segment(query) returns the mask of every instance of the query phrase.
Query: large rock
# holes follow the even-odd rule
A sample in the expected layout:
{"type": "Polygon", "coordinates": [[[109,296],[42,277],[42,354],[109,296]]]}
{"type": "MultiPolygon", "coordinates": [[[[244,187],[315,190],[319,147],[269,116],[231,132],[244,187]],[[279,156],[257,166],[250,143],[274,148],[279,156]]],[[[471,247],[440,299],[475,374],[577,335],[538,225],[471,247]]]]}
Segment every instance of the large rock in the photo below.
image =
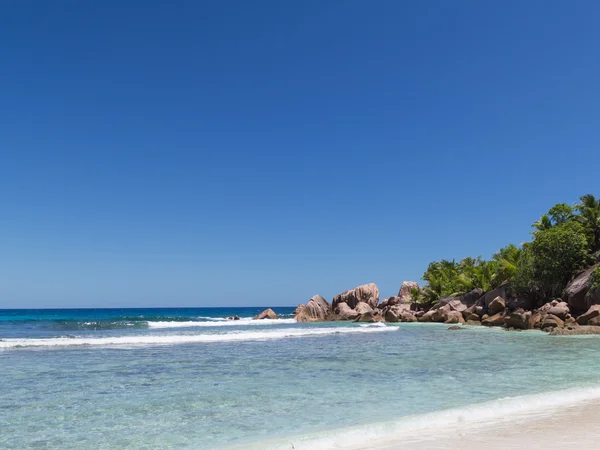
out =
{"type": "Polygon", "coordinates": [[[505,316],[503,312],[500,312],[496,314],[483,319],[481,322],[482,325],[491,326],[500,326],[504,325],[505,321],[505,316]]]}
{"type": "Polygon", "coordinates": [[[378,322],[383,320],[382,316],[380,315],[376,315],[375,312],[371,311],[360,315],[355,321],[356,322],[378,322]]]}
{"type": "Polygon", "coordinates": [[[418,318],[410,312],[408,311],[400,317],[400,321],[403,322],[417,322],[418,318]]]}
{"type": "MultiPolygon", "coordinates": [[[[590,277],[596,268],[598,266],[594,266],[584,271],[573,279],[567,286],[565,290],[566,299],[569,305],[573,310],[581,312],[588,310],[592,303],[596,299],[590,299],[587,294],[588,294],[590,287],[590,277]]],[[[598,300],[600,303],[600,298],[598,300]]]]}
{"type": "Polygon", "coordinates": [[[396,310],[394,310],[390,308],[391,309],[386,310],[384,314],[384,318],[386,322],[394,323],[400,321],[400,317],[396,314],[396,310]]]}
{"type": "Polygon", "coordinates": [[[530,326],[530,321],[531,313],[530,311],[526,311],[519,309],[505,316],[505,324],[508,328],[523,329],[528,329],[530,326]]]}
{"type": "Polygon", "coordinates": [[[504,298],[500,297],[502,296],[497,296],[490,302],[488,306],[488,310],[490,314],[494,314],[498,313],[502,311],[506,308],[506,304],[504,298]]]}
{"type": "Polygon", "coordinates": [[[356,306],[355,311],[360,315],[367,313],[373,312],[373,308],[367,304],[367,303],[361,302],[356,306]]]}
{"type": "Polygon", "coordinates": [[[417,317],[419,322],[432,322],[433,320],[434,314],[436,314],[437,310],[435,310],[431,309],[423,314],[423,315],[417,317]]]}
{"type": "Polygon", "coordinates": [[[484,313],[484,309],[483,306],[473,305],[472,306],[468,308],[462,312],[464,318],[466,319],[473,315],[477,315],[477,320],[479,320],[484,313]]]}
{"type": "Polygon", "coordinates": [[[344,292],[334,297],[332,304],[334,309],[340,303],[347,303],[350,308],[355,309],[360,302],[367,303],[372,308],[376,308],[379,301],[379,291],[377,287],[374,283],[363,285],[344,292]]]}
{"type": "Polygon", "coordinates": [[[474,306],[477,302],[482,296],[483,294],[483,290],[479,288],[477,288],[465,294],[461,297],[461,302],[465,304],[468,307],[474,306]]]}
{"type": "Polygon", "coordinates": [[[543,306],[538,309],[541,313],[546,314],[550,314],[558,317],[564,321],[570,313],[569,305],[565,302],[559,299],[556,299],[543,305],[543,306]]]}
{"type": "Polygon", "coordinates": [[[351,309],[346,303],[341,303],[336,306],[335,312],[337,319],[342,320],[353,320],[357,318],[360,314],[355,310],[351,309]]]}
{"type": "Polygon", "coordinates": [[[419,289],[419,286],[417,282],[408,281],[404,281],[401,286],[398,293],[397,297],[398,297],[400,303],[410,304],[414,300],[412,294],[412,289],[419,289]]]}
{"type": "Polygon", "coordinates": [[[542,330],[546,330],[554,328],[563,328],[564,326],[564,321],[558,317],[554,315],[550,314],[546,314],[542,319],[541,324],[541,328],[542,330]]]}
{"type": "Polygon", "coordinates": [[[586,299],[588,305],[595,305],[600,304],[600,286],[593,290],[588,292],[586,299]]]}
{"type": "Polygon", "coordinates": [[[443,323],[450,324],[454,324],[458,323],[462,324],[465,323],[463,316],[460,312],[456,311],[451,311],[447,314],[445,322],[443,323]]]}
{"type": "Polygon", "coordinates": [[[467,319],[465,323],[466,325],[479,326],[481,325],[481,321],[478,319],[467,319]]]}
{"type": "Polygon", "coordinates": [[[536,307],[536,302],[534,299],[526,297],[513,297],[506,299],[506,306],[510,311],[514,311],[518,309],[528,310],[532,310],[536,307]]]}
{"type": "Polygon", "coordinates": [[[450,319],[451,315],[453,318],[455,314],[449,314],[456,312],[461,314],[469,308],[457,297],[444,297],[437,303],[431,307],[431,309],[420,317],[419,321],[424,322],[445,322],[450,319]]]}
{"type": "Polygon", "coordinates": [[[328,319],[331,314],[331,309],[329,303],[324,298],[319,295],[314,295],[309,301],[295,316],[297,322],[304,322],[323,321],[328,319]]]}
{"type": "Polygon", "coordinates": [[[489,308],[489,304],[497,297],[508,298],[509,284],[504,284],[495,289],[489,291],[480,299],[481,303],[485,308],[489,308]]]}
{"type": "Polygon", "coordinates": [[[382,310],[386,309],[388,307],[396,305],[399,303],[399,297],[395,296],[393,296],[383,300],[383,301],[379,303],[377,307],[382,310]]]}
{"type": "Polygon", "coordinates": [[[600,305],[592,305],[588,310],[587,312],[579,316],[576,320],[579,325],[587,325],[589,321],[590,320],[595,318],[596,317],[600,316],[600,305]]]}
{"type": "Polygon", "coordinates": [[[566,320],[570,312],[568,305],[566,302],[559,302],[554,306],[548,310],[548,314],[550,314],[554,315],[558,317],[562,320],[566,320]]]}
{"type": "Polygon", "coordinates": [[[539,311],[534,311],[530,316],[528,322],[528,328],[531,329],[536,328],[540,328],[543,316],[539,311]]]}
{"type": "Polygon", "coordinates": [[[444,297],[437,303],[431,309],[438,309],[445,308],[449,311],[455,311],[462,312],[468,309],[466,305],[461,301],[461,298],[457,297],[444,297]]]}
{"type": "Polygon", "coordinates": [[[254,320],[271,319],[278,319],[278,317],[276,313],[270,308],[268,308],[256,316],[255,315],[254,320]]]}

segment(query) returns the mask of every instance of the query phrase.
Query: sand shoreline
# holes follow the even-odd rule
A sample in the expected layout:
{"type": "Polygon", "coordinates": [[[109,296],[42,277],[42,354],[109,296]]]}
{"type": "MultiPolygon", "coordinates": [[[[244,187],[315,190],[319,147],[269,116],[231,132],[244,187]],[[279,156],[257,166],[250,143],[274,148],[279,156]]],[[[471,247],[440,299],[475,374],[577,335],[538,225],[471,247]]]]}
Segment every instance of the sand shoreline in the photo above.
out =
{"type": "Polygon", "coordinates": [[[534,414],[518,415],[512,418],[494,423],[476,424],[468,423],[439,430],[426,430],[419,436],[390,436],[373,440],[367,444],[345,447],[350,450],[360,450],[433,449],[483,449],[490,450],[531,448],[592,450],[599,448],[600,434],[600,399],[591,400],[557,409],[552,409],[534,414]]]}

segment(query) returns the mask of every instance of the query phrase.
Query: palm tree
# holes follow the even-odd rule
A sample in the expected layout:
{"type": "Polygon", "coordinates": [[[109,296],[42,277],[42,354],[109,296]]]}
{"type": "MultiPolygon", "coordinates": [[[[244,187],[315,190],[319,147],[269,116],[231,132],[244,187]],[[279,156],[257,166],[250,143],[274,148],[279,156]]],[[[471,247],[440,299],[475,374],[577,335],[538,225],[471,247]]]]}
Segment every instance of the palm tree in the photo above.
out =
{"type": "Polygon", "coordinates": [[[540,220],[532,224],[532,227],[536,228],[537,231],[532,232],[535,234],[538,231],[542,231],[550,229],[553,225],[551,220],[548,214],[545,214],[541,216],[540,220]]]}
{"type": "Polygon", "coordinates": [[[579,213],[577,220],[583,225],[590,240],[592,251],[600,250],[600,200],[597,200],[592,194],[588,194],[581,197],[580,198],[581,203],[576,204],[575,208],[579,213]]]}
{"type": "Polygon", "coordinates": [[[521,258],[523,250],[512,244],[511,244],[503,248],[493,255],[493,259],[498,262],[498,266],[496,276],[493,283],[497,286],[513,279],[517,274],[519,262],[521,258]]]}

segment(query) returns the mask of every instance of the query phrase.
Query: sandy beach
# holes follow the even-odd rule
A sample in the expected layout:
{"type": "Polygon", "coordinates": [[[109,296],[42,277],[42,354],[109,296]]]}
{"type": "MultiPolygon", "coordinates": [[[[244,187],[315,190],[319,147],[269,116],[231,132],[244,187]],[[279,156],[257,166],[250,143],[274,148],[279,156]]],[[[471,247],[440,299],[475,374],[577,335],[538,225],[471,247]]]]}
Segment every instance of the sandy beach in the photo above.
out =
{"type": "Polygon", "coordinates": [[[454,448],[495,450],[506,449],[569,449],[590,450],[599,448],[600,432],[598,425],[600,418],[600,401],[596,400],[566,407],[562,409],[534,415],[518,415],[508,420],[476,426],[469,424],[435,431],[427,437],[427,433],[417,436],[388,437],[371,441],[368,445],[349,447],[353,450],[389,450],[408,449],[415,450],[456,449],[454,448]]]}

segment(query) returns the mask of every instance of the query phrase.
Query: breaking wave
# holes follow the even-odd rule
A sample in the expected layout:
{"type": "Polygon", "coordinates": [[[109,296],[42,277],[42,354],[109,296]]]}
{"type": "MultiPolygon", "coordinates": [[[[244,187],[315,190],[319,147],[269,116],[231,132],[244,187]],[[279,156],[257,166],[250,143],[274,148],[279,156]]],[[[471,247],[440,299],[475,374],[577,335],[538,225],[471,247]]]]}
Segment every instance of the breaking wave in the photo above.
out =
{"type": "Polygon", "coordinates": [[[271,340],[342,334],[372,333],[398,331],[397,327],[374,328],[352,327],[342,328],[324,328],[302,329],[295,328],[271,330],[243,331],[235,331],[219,334],[162,335],[119,336],[115,337],[66,337],[35,339],[10,339],[0,340],[0,349],[34,348],[39,347],[47,348],[81,346],[130,346],[169,345],[202,343],[271,340]]]}

